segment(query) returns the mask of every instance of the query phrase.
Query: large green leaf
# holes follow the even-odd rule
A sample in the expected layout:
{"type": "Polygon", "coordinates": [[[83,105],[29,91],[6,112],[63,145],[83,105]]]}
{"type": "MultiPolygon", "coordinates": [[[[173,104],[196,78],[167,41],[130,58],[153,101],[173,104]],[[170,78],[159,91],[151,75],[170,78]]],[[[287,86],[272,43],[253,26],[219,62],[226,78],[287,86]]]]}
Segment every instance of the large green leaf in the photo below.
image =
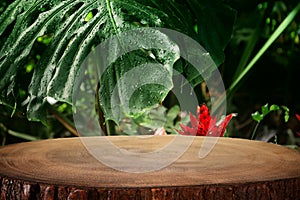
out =
{"type": "MultiPolygon", "coordinates": [[[[71,98],[77,73],[82,63],[90,51],[99,44],[112,36],[137,27],[167,27],[187,34],[197,39],[192,20],[193,17],[184,4],[180,5],[172,1],[146,0],[120,0],[116,1],[106,0],[16,0],[0,15],[0,78],[0,100],[4,102],[16,97],[19,86],[24,83],[19,79],[30,54],[38,38],[45,35],[49,36],[51,40],[35,67],[28,90],[30,99],[27,108],[27,115],[30,120],[46,120],[47,99],[72,103],[71,98]]],[[[170,52],[164,52],[154,57],[141,55],[142,51],[136,52],[132,55],[125,57],[129,61],[121,63],[115,62],[112,73],[104,73],[103,81],[111,81],[108,88],[100,88],[100,94],[111,91],[110,87],[116,85],[120,76],[133,67],[130,62],[134,62],[137,57],[144,62],[159,63],[163,66],[172,65],[178,58],[178,52],[174,52],[170,57],[170,52]]],[[[134,98],[129,101],[131,105],[137,105],[137,109],[144,109],[158,103],[164,99],[172,84],[168,89],[153,85],[145,88],[141,91],[136,93],[133,98],[144,94],[146,98],[134,98]],[[149,102],[149,92],[154,100],[149,102]]],[[[212,27],[203,30],[200,38],[212,53],[222,51],[224,43],[212,39],[216,36],[211,34],[212,27]]],[[[108,99],[102,95],[101,104],[106,115],[112,118],[105,103],[108,99]]],[[[172,70],[166,70],[165,74],[166,81],[171,83],[172,70]]],[[[216,20],[220,15],[216,16],[212,13],[207,13],[207,17],[214,19],[214,22],[220,25],[216,20]]],[[[174,46],[171,40],[166,37],[166,45],[174,46]]],[[[201,17],[206,18],[205,10],[201,9],[201,17]]],[[[222,39],[229,39],[228,33],[222,39]]],[[[217,63],[222,62],[217,56],[217,63]]],[[[156,54],[151,49],[146,50],[156,54]]],[[[231,26],[229,30],[223,30],[227,32],[231,31],[231,26]]],[[[231,17],[228,21],[232,21],[231,17]]]]}
{"type": "Polygon", "coordinates": [[[205,48],[211,55],[217,66],[219,66],[225,59],[223,51],[228,43],[231,37],[232,33],[232,29],[236,16],[236,11],[231,8],[222,1],[224,0],[204,0],[200,1],[196,0],[186,0],[197,19],[198,36],[198,40],[205,48]]]}

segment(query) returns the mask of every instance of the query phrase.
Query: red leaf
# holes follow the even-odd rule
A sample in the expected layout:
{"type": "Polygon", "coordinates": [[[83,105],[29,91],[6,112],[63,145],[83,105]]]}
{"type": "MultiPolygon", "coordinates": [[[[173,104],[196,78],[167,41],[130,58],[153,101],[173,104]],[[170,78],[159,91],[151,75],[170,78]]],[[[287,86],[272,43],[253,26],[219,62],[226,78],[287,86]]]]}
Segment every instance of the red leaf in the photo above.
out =
{"type": "Polygon", "coordinates": [[[195,136],[197,133],[197,129],[192,128],[182,124],[180,124],[181,129],[184,130],[179,134],[186,135],[191,135],[195,136]]]}
{"type": "Polygon", "coordinates": [[[190,118],[191,126],[193,127],[197,127],[198,123],[198,122],[195,116],[191,113],[190,114],[190,118]]]}
{"type": "Polygon", "coordinates": [[[296,114],[296,118],[300,121],[300,115],[298,114],[296,114]]]}

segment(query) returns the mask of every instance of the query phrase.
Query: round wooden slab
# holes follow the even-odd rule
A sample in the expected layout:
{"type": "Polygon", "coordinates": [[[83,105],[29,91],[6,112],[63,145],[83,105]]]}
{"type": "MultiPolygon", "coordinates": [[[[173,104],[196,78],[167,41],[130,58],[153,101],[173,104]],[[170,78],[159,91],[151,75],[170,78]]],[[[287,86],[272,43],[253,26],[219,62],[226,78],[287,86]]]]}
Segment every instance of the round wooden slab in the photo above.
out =
{"type": "MultiPolygon", "coordinates": [[[[116,170],[103,163],[90,154],[80,138],[58,139],[39,141],[10,145],[0,148],[0,177],[1,199],[129,199],[255,199],[300,199],[300,154],[293,150],[274,144],[240,139],[224,138],[219,138],[211,152],[205,158],[199,159],[199,151],[203,142],[204,137],[195,137],[188,149],[177,160],[161,169],[143,173],[132,173],[116,170]]],[[[108,141],[114,146],[125,151],[139,153],[160,151],[174,141],[174,136],[133,137],[119,136],[117,137],[90,137],[84,139],[92,146],[105,150],[108,141]]],[[[114,160],[116,155],[106,151],[107,158],[114,160]]],[[[125,164],[123,159],[119,165],[130,166],[130,162],[125,164]]],[[[170,148],[175,154],[179,148],[170,148]]],[[[180,138],[185,141],[186,136],[180,138]]],[[[159,158],[152,163],[159,162],[159,158]]]]}

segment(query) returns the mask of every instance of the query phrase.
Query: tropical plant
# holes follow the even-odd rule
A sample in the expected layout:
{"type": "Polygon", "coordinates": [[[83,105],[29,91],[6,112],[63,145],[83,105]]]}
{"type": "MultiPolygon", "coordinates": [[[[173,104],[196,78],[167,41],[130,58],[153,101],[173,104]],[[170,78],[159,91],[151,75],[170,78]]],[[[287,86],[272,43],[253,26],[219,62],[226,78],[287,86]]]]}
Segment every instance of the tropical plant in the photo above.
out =
{"type": "Polygon", "coordinates": [[[269,107],[268,104],[265,104],[265,105],[261,107],[261,113],[257,111],[256,112],[252,114],[252,119],[256,121],[257,123],[252,133],[251,139],[253,140],[255,137],[257,129],[260,124],[265,117],[271,112],[277,111],[282,112],[284,112],[284,121],[287,122],[288,122],[290,116],[289,115],[289,108],[283,105],[281,106],[277,106],[279,105],[274,104],[269,107]]]}
{"type": "Polygon", "coordinates": [[[187,126],[183,124],[179,124],[182,130],[178,130],[178,133],[182,135],[204,136],[206,136],[223,137],[227,126],[230,121],[235,114],[232,113],[222,118],[221,120],[217,121],[217,119],[211,116],[209,108],[204,104],[201,104],[203,105],[197,107],[197,117],[190,113],[190,119],[191,127],[187,126]]]}
{"type": "MultiPolygon", "coordinates": [[[[121,1],[99,0],[16,0],[7,7],[0,16],[0,92],[0,103],[10,110],[12,116],[19,111],[25,112],[30,121],[41,121],[47,125],[48,111],[57,116],[61,113],[57,111],[60,106],[72,105],[72,95],[74,87],[74,81],[82,63],[88,54],[99,44],[114,35],[140,27],[164,27],[184,33],[196,40],[209,52],[218,67],[224,60],[224,49],[230,39],[236,12],[228,6],[221,0],[181,0],[171,1],[147,0],[121,1]],[[26,111],[22,108],[26,107],[26,111]]],[[[91,88],[97,90],[98,111],[103,118],[108,116],[106,101],[110,101],[104,94],[112,88],[123,74],[135,67],[135,63],[158,62],[165,66],[170,65],[185,76],[187,80],[192,82],[195,87],[203,81],[199,74],[190,73],[192,66],[184,62],[177,65],[179,57],[173,55],[177,52],[161,52],[151,49],[141,49],[122,57],[123,63],[117,61],[106,70],[99,80],[100,85],[95,82],[91,88]],[[155,57],[149,56],[150,51],[155,57]]],[[[171,90],[154,85],[149,85],[137,95],[145,97],[134,102],[138,108],[150,108],[162,102],[171,90]],[[149,98],[154,100],[149,102],[149,98]]],[[[153,33],[153,37],[162,40],[166,46],[172,48],[172,39],[159,32],[153,33]]],[[[172,82],[172,68],[166,72],[166,81],[172,82]]],[[[60,117],[64,125],[69,126],[67,121],[60,117]]],[[[208,74],[213,72],[208,70],[208,74]]]]}

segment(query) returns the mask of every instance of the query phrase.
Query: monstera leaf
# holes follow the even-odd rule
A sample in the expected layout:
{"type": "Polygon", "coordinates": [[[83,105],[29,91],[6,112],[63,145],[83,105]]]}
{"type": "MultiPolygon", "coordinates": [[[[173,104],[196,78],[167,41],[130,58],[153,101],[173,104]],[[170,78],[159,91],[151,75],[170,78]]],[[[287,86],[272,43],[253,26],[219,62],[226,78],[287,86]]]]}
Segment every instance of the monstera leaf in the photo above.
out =
{"type": "MultiPolygon", "coordinates": [[[[187,34],[202,43],[207,46],[217,64],[223,63],[223,48],[229,39],[234,19],[234,12],[223,5],[221,1],[217,3],[218,11],[206,13],[204,9],[199,9],[200,15],[194,13],[188,9],[191,5],[199,7],[198,3],[166,1],[154,0],[119,0],[115,1],[109,0],[16,0],[0,15],[0,77],[0,103],[13,104],[19,99],[18,92],[20,88],[28,88],[27,116],[31,120],[46,120],[46,112],[49,99],[56,101],[66,102],[72,104],[72,98],[75,81],[81,66],[88,54],[99,44],[114,35],[140,27],[166,27],[187,34]],[[43,51],[31,74],[27,74],[29,82],[24,81],[24,68],[33,50],[37,51],[36,43],[40,38],[47,36],[51,41],[43,51]],[[202,24],[206,20],[212,19],[212,24],[202,24]],[[225,34],[221,37],[218,33],[225,28],[225,34]],[[204,26],[199,28],[196,32],[194,26],[204,26]],[[223,22],[224,16],[228,16],[225,21],[226,27],[223,22]],[[217,30],[210,34],[216,25],[217,30]],[[201,16],[201,21],[196,19],[201,16]]],[[[108,104],[111,100],[104,94],[112,94],[112,87],[116,86],[121,76],[130,70],[134,69],[134,65],[137,60],[142,63],[160,63],[164,69],[160,70],[163,76],[158,73],[154,73],[149,77],[155,80],[164,77],[169,86],[163,88],[158,85],[154,85],[137,90],[133,97],[144,96],[145,98],[134,98],[128,103],[136,107],[135,112],[161,102],[172,87],[172,66],[179,58],[179,52],[174,51],[174,44],[172,40],[160,33],[152,33],[157,37],[163,39],[165,45],[173,51],[168,52],[142,48],[127,56],[122,56],[123,61],[118,60],[106,70],[101,78],[102,84],[109,83],[107,87],[102,85],[98,88],[100,96],[100,104],[106,117],[116,120],[109,111],[108,104]]],[[[193,80],[195,75],[189,75],[186,79],[193,80]]],[[[210,7],[212,11],[216,2],[210,7]]],[[[120,96],[128,94],[120,92],[120,96]]],[[[209,6],[209,2],[205,3],[209,6]]]]}

